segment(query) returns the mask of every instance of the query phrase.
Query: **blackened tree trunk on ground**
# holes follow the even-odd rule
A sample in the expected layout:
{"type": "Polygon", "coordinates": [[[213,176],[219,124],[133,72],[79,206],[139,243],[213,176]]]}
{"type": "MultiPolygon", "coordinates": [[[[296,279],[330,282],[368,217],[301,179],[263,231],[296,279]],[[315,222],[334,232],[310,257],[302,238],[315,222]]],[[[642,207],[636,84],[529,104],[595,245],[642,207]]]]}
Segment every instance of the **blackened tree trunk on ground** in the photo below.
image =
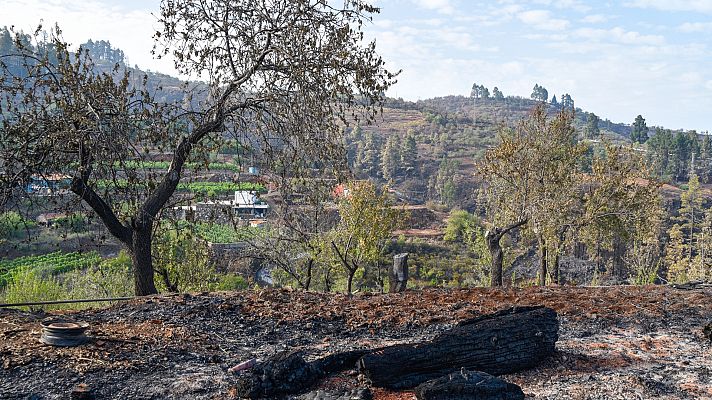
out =
{"type": "Polygon", "coordinates": [[[259,363],[239,376],[236,380],[235,391],[238,398],[248,398],[252,399],[263,398],[275,399],[285,395],[300,393],[307,390],[320,379],[334,373],[353,368],[359,358],[372,350],[354,350],[345,352],[332,354],[310,362],[305,361],[298,351],[285,351],[274,355],[259,363]]]}
{"type": "Polygon", "coordinates": [[[374,386],[398,390],[411,388],[427,381],[464,369],[479,371],[494,375],[506,374],[532,367],[554,353],[555,343],[558,339],[558,322],[556,312],[550,308],[540,307],[522,307],[509,309],[467,321],[454,328],[439,335],[429,342],[397,345],[367,354],[360,359],[358,365],[359,371],[369,378],[374,386]]]}
{"type": "Polygon", "coordinates": [[[497,227],[487,231],[485,235],[486,244],[491,256],[491,287],[499,287],[503,285],[503,251],[500,242],[504,235],[514,229],[523,225],[527,222],[527,219],[523,219],[502,229],[497,227]]]}
{"type": "Polygon", "coordinates": [[[482,372],[462,370],[424,383],[418,386],[415,390],[417,400],[466,400],[470,399],[485,400],[524,400],[525,397],[523,392],[519,386],[482,372]]]}

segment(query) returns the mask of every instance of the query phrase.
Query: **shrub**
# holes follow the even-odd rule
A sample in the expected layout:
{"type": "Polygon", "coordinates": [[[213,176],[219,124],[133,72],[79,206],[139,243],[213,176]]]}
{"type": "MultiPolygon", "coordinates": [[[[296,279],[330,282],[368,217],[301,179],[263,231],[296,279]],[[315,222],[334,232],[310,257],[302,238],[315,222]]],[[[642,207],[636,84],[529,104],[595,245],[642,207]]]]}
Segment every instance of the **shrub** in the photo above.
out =
{"type": "MultiPolygon", "coordinates": [[[[5,290],[4,301],[7,303],[15,303],[45,301],[53,301],[68,298],[68,293],[62,286],[57,279],[49,275],[44,275],[38,271],[28,268],[20,268],[12,271],[12,278],[5,290]]],[[[24,310],[55,309],[62,308],[62,305],[47,305],[45,306],[19,307],[24,310]]]]}
{"type": "Polygon", "coordinates": [[[160,291],[208,291],[217,279],[215,270],[210,261],[208,245],[204,240],[196,236],[190,230],[169,228],[163,230],[154,237],[154,268],[158,272],[155,276],[154,280],[160,291]]]}
{"type": "Polygon", "coordinates": [[[35,222],[24,218],[18,213],[14,211],[9,211],[0,214],[0,239],[9,239],[21,237],[23,236],[24,230],[36,226],[35,222]]]}
{"type": "Polygon", "coordinates": [[[24,268],[28,268],[45,271],[55,275],[71,271],[77,269],[81,269],[96,265],[100,262],[101,258],[99,254],[95,251],[83,253],[78,252],[66,253],[59,251],[42,255],[26,256],[13,259],[0,259],[0,288],[13,279],[13,271],[24,268]]]}
{"type": "MultiPolygon", "coordinates": [[[[116,257],[104,260],[97,265],[81,270],[73,271],[63,276],[64,285],[67,289],[73,299],[115,297],[133,296],[133,281],[131,273],[131,261],[130,257],[126,251],[122,250],[116,257]]],[[[92,304],[97,307],[97,302],[92,304]]]]}
{"type": "Polygon", "coordinates": [[[75,233],[77,233],[85,231],[87,225],[87,221],[84,215],[80,213],[73,213],[65,217],[59,218],[55,222],[56,226],[61,227],[75,233]]]}
{"type": "Polygon", "coordinates": [[[239,275],[235,274],[227,274],[219,277],[218,282],[214,285],[214,290],[221,291],[228,291],[243,290],[248,288],[248,284],[247,280],[243,277],[239,275]]]}

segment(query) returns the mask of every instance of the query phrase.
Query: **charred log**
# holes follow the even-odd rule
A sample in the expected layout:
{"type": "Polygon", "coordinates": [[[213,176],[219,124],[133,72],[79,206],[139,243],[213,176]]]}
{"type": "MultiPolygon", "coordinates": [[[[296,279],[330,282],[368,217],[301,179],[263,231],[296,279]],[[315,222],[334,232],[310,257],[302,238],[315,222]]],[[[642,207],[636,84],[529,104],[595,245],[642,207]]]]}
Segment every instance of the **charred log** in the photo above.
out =
{"type": "Polygon", "coordinates": [[[355,350],[332,354],[316,360],[310,363],[315,370],[319,372],[321,376],[327,376],[335,373],[354,368],[359,359],[374,350],[355,350]]]}
{"type": "Polygon", "coordinates": [[[318,380],[328,375],[354,367],[358,359],[371,350],[354,350],[330,355],[312,362],[306,362],[298,351],[288,351],[279,353],[256,365],[238,378],[235,390],[238,398],[248,398],[252,399],[265,398],[272,398],[276,396],[301,393],[307,390],[318,380]]]}
{"type": "Polygon", "coordinates": [[[558,336],[558,322],[556,312],[550,308],[540,307],[517,307],[469,320],[438,336],[429,342],[391,346],[368,354],[361,358],[358,363],[359,371],[369,378],[374,386],[395,389],[412,388],[430,380],[458,371],[462,368],[479,371],[494,375],[511,373],[533,367],[553,353],[558,336]]]}
{"type": "Polygon", "coordinates": [[[471,399],[486,400],[524,400],[524,394],[519,386],[505,381],[501,379],[485,373],[474,371],[467,371],[463,369],[459,372],[453,373],[443,377],[423,383],[415,389],[415,393],[418,400],[467,400],[471,399]]]}
{"type": "Polygon", "coordinates": [[[297,400],[372,400],[373,396],[368,388],[360,388],[358,389],[350,390],[332,391],[330,392],[319,390],[297,397],[297,400]]]}

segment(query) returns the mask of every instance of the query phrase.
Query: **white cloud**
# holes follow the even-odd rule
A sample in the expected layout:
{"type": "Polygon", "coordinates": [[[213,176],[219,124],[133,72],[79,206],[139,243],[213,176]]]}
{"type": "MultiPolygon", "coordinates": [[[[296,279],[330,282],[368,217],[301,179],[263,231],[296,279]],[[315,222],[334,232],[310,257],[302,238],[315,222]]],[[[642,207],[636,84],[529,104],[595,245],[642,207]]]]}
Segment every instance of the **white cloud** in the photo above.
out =
{"type": "Polygon", "coordinates": [[[563,30],[569,27],[570,24],[568,20],[554,18],[549,10],[530,10],[519,13],[517,16],[519,20],[540,30],[563,30]]]}
{"type": "Polygon", "coordinates": [[[679,30],[686,33],[693,33],[712,32],[712,22],[697,22],[693,23],[691,22],[687,22],[682,24],[678,27],[679,30]]]}
{"type": "Polygon", "coordinates": [[[661,45],[665,43],[664,37],[659,35],[646,35],[633,31],[628,31],[620,27],[614,27],[616,28],[608,29],[580,28],[573,32],[574,36],[589,40],[600,42],[609,42],[633,45],[661,45]]]}
{"type": "Polygon", "coordinates": [[[650,8],[665,11],[687,11],[707,13],[712,13],[712,0],[633,0],[625,3],[626,6],[640,8],[650,8]]]}
{"type": "Polygon", "coordinates": [[[609,20],[609,18],[607,15],[599,14],[590,14],[592,15],[588,15],[581,19],[581,22],[586,23],[592,24],[596,24],[605,22],[609,20]]]}
{"type": "Polygon", "coordinates": [[[416,4],[421,7],[430,10],[434,10],[439,13],[444,14],[450,14],[454,13],[455,9],[453,5],[450,0],[415,0],[416,4]]]}
{"type": "Polygon", "coordinates": [[[585,12],[590,11],[591,7],[578,0],[560,0],[556,1],[548,0],[536,0],[535,3],[546,5],[552,5],[559,9],[571,9],[580,12],[585,12]]]}

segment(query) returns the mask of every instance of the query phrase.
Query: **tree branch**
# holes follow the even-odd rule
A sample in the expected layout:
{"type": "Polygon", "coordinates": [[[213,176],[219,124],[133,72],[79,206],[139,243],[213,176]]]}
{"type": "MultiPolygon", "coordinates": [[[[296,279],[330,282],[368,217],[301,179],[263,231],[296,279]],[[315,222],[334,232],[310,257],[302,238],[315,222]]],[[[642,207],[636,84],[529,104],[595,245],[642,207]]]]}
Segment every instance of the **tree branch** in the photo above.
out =
{"type": "Polygon", "coordinates": [[[494,239],[498,241],[506,234],[510,231],[527,223],[529,218],[525,218],[507,226],[498,232],[494,235],[494,239]]]}
{"type": "Polygon", "coordinates": [[[83,179],[76,177],[72,179],[71,187],[71,191],[77,195],[91,207],[95,211],[112,235],[130,248],[132,247],[132,236],[131,229],[122,224],[118,219],[110,206],[92,189],[87,185],[83,179]]]}
{"type": "Polygon", "coordinates": [[[349,272],[354,272],[356,269],[349,266],[348,262],[344,256],[342,254],[334,242],[335,241],[331,241],[331,244],[337,255],[340,259],[341,261],[349,272]]]}

